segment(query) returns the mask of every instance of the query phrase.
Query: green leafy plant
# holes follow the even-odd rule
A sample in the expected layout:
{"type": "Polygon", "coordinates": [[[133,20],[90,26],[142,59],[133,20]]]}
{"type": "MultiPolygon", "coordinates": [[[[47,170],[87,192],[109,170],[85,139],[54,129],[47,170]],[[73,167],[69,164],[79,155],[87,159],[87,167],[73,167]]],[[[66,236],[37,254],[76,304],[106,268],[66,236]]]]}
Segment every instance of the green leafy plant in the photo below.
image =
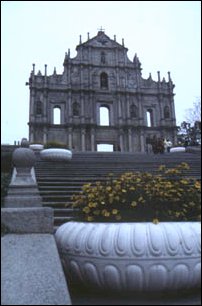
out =
{"type": "Polygon", "coordinates": [[[9,184],[11,179],[11,174],[9,173],[1,173],[1,208],[3,205],[3,200],[6,195],[7,195],[8,187],[9,184]]]}
{"type": "Polygon", "coordinates": [[[2,172],[5,173],[10,173],[12,169],[12,152],[2,152],[1,155],[1,174],[2,172]]]}
{"type": "Polygon", "coordinates": [[[79,219],[86,221],[121,222],[119,221],[136,222],[148,222],[152,221],[157,224],[160,221],[193,221],[200,220],[201,212],[201,196],[200,198],[201,184],[199,181],[192,178],[186,178],[183,171],[190,167],[185,163],[182,163],[175,168],[168,169],[164,165],[160,166],[157,173],[153,174],[146,172],[126,172],[116,178],[113,174],[109,174],[108,178],[105,182],[97,181],[94,185],[91,183],[84,185],[81,193],[72,196],[73,203],[73,207],[79,208],[79,219]]]}
{"type": "Polygon", "coordinates": [[[53,141],[49,141],[51,142],[47,142],[44,146],[44,149],[53,148],[62,148],[67,149],[67,145],[64,143],[53,141]]]}

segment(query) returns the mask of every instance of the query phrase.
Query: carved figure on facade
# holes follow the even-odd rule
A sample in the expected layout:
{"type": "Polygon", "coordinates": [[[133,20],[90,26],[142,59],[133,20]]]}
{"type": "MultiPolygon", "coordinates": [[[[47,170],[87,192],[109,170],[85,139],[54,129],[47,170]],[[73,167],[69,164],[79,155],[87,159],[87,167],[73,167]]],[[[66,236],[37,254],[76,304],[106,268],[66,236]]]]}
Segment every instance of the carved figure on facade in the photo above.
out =
{"type": "Polygon", "coordinates": [[[164,109],[164,118],[166,119],[170,118],[170,111],[168,106],[165,106],[164,109]]]}
{"type": "Polygon", "coordinates": [[[102,74],[101,72],[100,79],[100,87],[103,88],[108,88],[108,76],[104,71],[102,74]]]}
{"type": "Polygon", "coordinates": [[[132,104],[130,107],[130,112],[131,118],[137,118],[138,116],[138,110],[136,105],[132,104]]]}
{"type": "Polygon", "coordinates": [[[36,115],[42,115],[42,103],[39,99],[37,102],[36,100],[36,115]]]}
{"type": "Polygon", "coordinates": [[[101,63],[104,64],[106,63],[106,58],[105,53],[103,50],[101,53],[101,63]]]}
{"type": "Polygon", "coordinates": [[[79,116],[80,114],[80,106],[78,102],[76,101],[74,101],[72,107],[73,116],[79,116]]]}

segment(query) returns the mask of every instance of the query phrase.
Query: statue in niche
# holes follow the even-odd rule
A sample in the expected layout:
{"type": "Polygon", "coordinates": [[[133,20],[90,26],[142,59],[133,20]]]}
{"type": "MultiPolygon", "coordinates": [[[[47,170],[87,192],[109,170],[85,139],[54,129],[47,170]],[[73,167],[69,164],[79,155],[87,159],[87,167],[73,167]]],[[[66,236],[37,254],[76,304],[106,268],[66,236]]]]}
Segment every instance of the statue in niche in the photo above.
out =
{"type": "Polygon", "coordinates": [[[80,112],[80,106],[76,100],[73,104],[72,108],[73,112],[73,116],[79,116],[80,112]]]}
{"type": "Polygon", "coordinates": [[[137,106],[133,104],[130,106],[130,114],[132,118],[137,118],[137,106]]]}
{"type": "Polygon", "coordinates": [[[170,118],[170,113],[169,108],[170,107],[166,106],[164,108],[164,118],[166,119],[170,118]]]}
{"type": "Polygon", "coordinates": [[[100,78],[100,82],[101,88],[108,88],[108,75],[105,73],[101,73],[100,78]]]}
{"type": "Polygon", "coordinates": [[[36,100],[36,115],[42,115],[42,103],[39,99],[37,102],[36,100]]]}
{"type": "Polygon", "coordinates": [[[101,63],[104,64],[106,63],[106,59],[105,54],[102,50],[101,55],[101,63]]]}

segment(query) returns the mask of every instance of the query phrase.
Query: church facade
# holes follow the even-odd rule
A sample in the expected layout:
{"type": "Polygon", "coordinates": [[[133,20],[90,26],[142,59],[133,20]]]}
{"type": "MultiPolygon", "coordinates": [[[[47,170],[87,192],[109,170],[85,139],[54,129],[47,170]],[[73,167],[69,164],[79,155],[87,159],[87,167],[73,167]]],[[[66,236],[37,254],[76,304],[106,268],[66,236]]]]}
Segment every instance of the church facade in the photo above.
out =
{"type": "Polygon", "coordinates": [[[55,68],[52,75],[47,76],[47,65],[43,76],[40,71],[36,75],[34,66],[29,79],[30,97],[29,128],[29,142],[34,143],[46,143],[52,141],[60,142],[66,144],[68,148],[80,151],[97,151],[100,144],[111,144],[114,151],[131,152],[146,152],[147,148],[153,137],[169,138],[174,144],[176,140],[176,123],[174,103],[173,83],[168,72],[168,81],[160,78],[160,72],[158,72],[158,81],[154,81],[150,75],[148,79],[143,79],[141,71],[141,64],[136,54],[132,62],[127,55],[128,50],[124,45],[124,40],[121,45],[115,39],[110,39],[101,29],[96,36],[90,39],[88,34],[88,40],[82,44],[80,36],[80,43],[76,48],[77,54],[75,58],[70,58],[70,51],[66,53],[63,65],[64,69],[62,74],[57,74],[55,68]]]}

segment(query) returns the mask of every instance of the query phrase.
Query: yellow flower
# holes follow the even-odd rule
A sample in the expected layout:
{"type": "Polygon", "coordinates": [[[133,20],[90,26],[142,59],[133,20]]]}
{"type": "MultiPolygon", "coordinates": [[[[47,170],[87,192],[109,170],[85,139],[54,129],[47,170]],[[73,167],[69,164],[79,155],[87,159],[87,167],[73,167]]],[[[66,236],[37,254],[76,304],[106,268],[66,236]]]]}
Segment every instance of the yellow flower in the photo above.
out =
{"type": "Polygon", "coordinates": [[[120,215],[116,215],[115,217],[117,221],[121,220],[121,216],[120,215]]]}
{"type": "Polygon", "coordinates": [[[97,216],[100,214],[100,210],[96,210],[92,213],[97,216]]]}
{"type": "Polygon", "coordinates": [[[140,202],[144,203],[145,201],[141,195],[138,199],[139,202],[142,203],[140,202]]]}
{"type": "Polygon", "coordinates": [[[166,170],[164,169],[166,168],[165,165],[160,165],[158,169],[160,171],[166,170]]]}
{"type": "Polygon", "coordinates": [[[187,169],[190,169],[190,167],[187,163],[183,162],[180,164],[181,168],[189,170],[187,169]]]}
{"type": "Polygon", "coordinates": [[[135,201],[134,200],[131,204],[132,207],[136,207],[137,206],[137,202],[135,201]]]}
{"type": "Polygon", "coordinates": [[[196,181],[194,186],[195,186],[196,189],[200,189],[201,187],[201,186],[200,182],[196,181]]]}
{"type": "Polygon", "coordinates": [[[90,202],[88,205],[88,207],[93,208],[95,208],[97,205],[98,204],[94,202],[90,202]]]}
{"type": "Polygon", "coordinates": [[[156,224],[160,223],[159,222],[159,221],[156,217],[154,220],[153,218],[153,223],[156,224]]]}
{"type": "Polygon", "coordinates": [[[93,217],[92,216],[88,216],[87,219],[87,221],[91,222],[92,220],[93,222],[93,217]]]}
{"type": "Polygon", "coordinates": [[[84,213],[88,214],[90,212],[90,208],[88,207],[84,207],[83,210],[84,213]]]}
{"type": "Polygon", "coordinates": [[[115,215],[119,212],[118,211],[117,209],[113,209],[112,212],[113,215],[115,215]]]}
{"type": "Polygon", "coordinates": [[[134,188],[133,186],[129,188],[129,190],[134,191],[135,190],[135,186],[134,188]]]}
{"type": "Polygon", "coordinates": [[[188,184],[188,180],[184,179],[180,180],[180,181],[183,185],[187,185],[188,184]]]}

